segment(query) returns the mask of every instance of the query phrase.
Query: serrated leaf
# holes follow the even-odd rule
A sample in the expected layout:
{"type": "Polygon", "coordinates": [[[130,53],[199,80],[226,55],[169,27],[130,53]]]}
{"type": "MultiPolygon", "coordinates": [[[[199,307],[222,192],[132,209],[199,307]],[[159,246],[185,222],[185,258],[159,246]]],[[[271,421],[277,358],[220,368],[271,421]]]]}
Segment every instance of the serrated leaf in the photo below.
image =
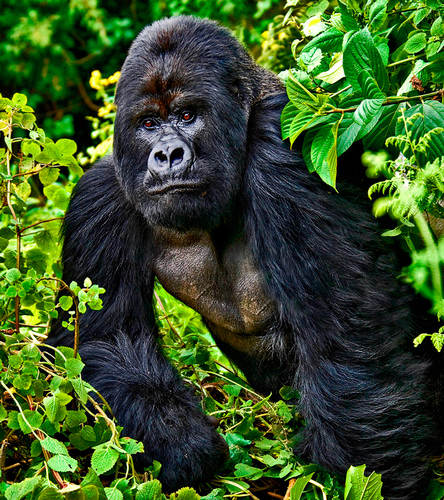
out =
{"type": "Polygon", "coordinates": [[[175,493],[171,494],[170,499],[173,500],[200,500],[200,497],[194,489],[189,487],[184,487],[180,489],[175,493]]]}
{"type": "Polygon", "coordinates": [[[49,420],[53,423],[57,421],[57,415],[60,408],[60,404],[56,397],[54,396],[55,395],[44,398],[43,403],[49,420]]]}
{"type": "Polygon", "coordinates": [[[38,477],[28,478],[21,482],[10,485],[4,494],[7,500],[20,500],[35,490],[42,480],[42,476],[36,476],[38,477]]]}
{"type": "Polygon", "coordinates": [[[114,449],[109,446],[105,445],[97,448],[94,452],[91,458],[91,463],[92,467],[98,475],[102,474],[110,470],[114,466],[117,461],[119,457],[119,453],[114,449]]]}
{"type": "Polygon", "coordinates": [[[23,410],[24,418],[20,413],[18,416],[18,421],[21,429],[24,434],[28,434],[32,432],[32,430],[36,428],[40,428],[40,427],[43,422],[43,416],[36,411],[28,410],[23,410]]]}
{"type": "Polygon", "coordinates": [[[140,484],[136,493],[135,500],[161,500],[162,496],[162,486],[159,480],[156,479],[140,484]]]}
{"type": "Polygon", "coordinates": [[[114,487],[105,487],[104,489],[107,497],[107,500],[123,500],[123,493],[118,489],[114,487]]]}
{"type": "Polygon", "coordinates": [[[327,53],[336,53],[342,51],[342,44],[344,33],[335,28],[330,28],[325,31],[321,33],[311,40],[304,48],[302,52],[308,51],[313,48],[319,48],[322,52],[327,53]]]}
{"type": "Polygon", "coordinates": [[[82,370],[85,365],[80,359],[76,358],[70,358],[72,359],[68,359],[65,363],[65,367],[67,371],[67,375],[69,379],[76,377],[80,374],[82,370]]]}
{"type": "Polygon", "coordinates": [[[365,464],[358,467],[350,467],[347,473],[345,486],[344,497],[345,500],[383,500],[381,493],[382,484],[381,475],[373,472],[367,477],[364,476],[365,464]]]}
{"type": "Polygon", "coordinates": [[[74,378],[70,380],[79,399],[82,403],[86,404],[86,403],[88,399],[88,395],[86,390],[84,381],[78,378],[74,378]]]}
{"type": "Polygon", "coordinates": [[[55,471],[60,472],[74,472],[78,465],[78,461],[69,456],[65,455],[55,455],[49,459],[47,463],[50,468],[55,471]]]}
{"type": "Polygon", "coordinates": [[[367,99],[363,100],[354,113],[354,121],[360,126],[366,125],[371,122],[374,117],[380,110],[382,106],[385,101],[385,97],[381,99],[367,99]]]}
{"type": "Polygon", "coordinates": [[[61,442],[56,439],[49,436],[48,436],[40,442],[40,443],[43,448],[49,452],[55,454],[64,455],[68,455],[68,451],[65,445],[61,442]]]}
{"type": "Polygon", "coordinates": [[[287,93],[290,100],[296,108],[304,110],[307,102],[311,104],[315,102],[316,98],[303,84],[299,82],[297,78],[290,71],[287,83],[287,93]]]}
{"type": "Polygon", "coordinates": [[[388,89],[388,78],[387,71],[384,65],[380,54],[368,29],[364,29],[352,34],[348,39],[344,51],[343,60],[345,76],[356,92],[361,91],[361,86],[359,82],[359,76],[363,70],[368,72],[371,77],[375,79],[379,88],[384,92],[388,89]]]}

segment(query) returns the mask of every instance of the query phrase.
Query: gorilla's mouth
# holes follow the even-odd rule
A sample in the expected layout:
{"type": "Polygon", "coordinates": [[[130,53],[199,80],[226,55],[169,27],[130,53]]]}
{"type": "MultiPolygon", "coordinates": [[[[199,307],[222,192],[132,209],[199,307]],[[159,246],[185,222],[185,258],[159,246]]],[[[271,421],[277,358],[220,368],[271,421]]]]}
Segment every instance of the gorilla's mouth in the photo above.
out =
{"type": "Polygon", "coordinates": [[[161,195],[175,193],[184,193],[201,192],[206,190],[206,184],[194,182],[180,182],[182,183],[174,182],[170,182],[153,188],[148,190],[149,195],[161,195]]]}

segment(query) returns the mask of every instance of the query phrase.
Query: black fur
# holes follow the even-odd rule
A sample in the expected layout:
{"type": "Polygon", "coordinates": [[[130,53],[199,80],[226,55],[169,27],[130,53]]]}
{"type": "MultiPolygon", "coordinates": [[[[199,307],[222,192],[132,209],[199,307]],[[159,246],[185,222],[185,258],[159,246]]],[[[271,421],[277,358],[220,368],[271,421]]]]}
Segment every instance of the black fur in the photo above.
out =
{"type": "MultiPolygon", "coordinates": [[[[432,403],[427,385],[429,364],[413,355],[410,341],[419,332],[411,312],[411,293],[396,280],[396,261],[379,240],[377,224],[363,209],[326,187],[306,169],[301,159],[280,139],[280,114],[288,98],[275,77],[254,64],[239,43],[224,29],[212,22],[185,17],[162,21],[144,30],[134,43],[123,68],[117,94],[118,111],[114,155],[101,161],[78,182],[65,222],[64,281],[81,281],[87,277],[105,288],[104,307],[100,312],[89,311],[82,317],[80,354],[86,365],[86,377],[108,400],[125,432],[145,442],[144,465],[158,459],[162,464],[161,480],[170,489],[208,479],[226,458],[226,447],[209,420],[200,412],[197,401],[159,351],[152,308],[153,272],[163,243],[158,228],[208,235],[221,256],[233,238],[245,243],[265,284],[267,298],[273,302],[273,317],[248,352],[219,337],[218,343],[241,368],[253,386],[265,394],[277,392],[282,384],[290,384],[301,393],[300,409],[307,422],[305,438],[297,452],[335,472],[344,473],[350,465],[367,464],[367,470],[383,473],[386,495],[392,499],[419,499],[433,432],[432,403]],[[170,176],[202,183],[206,191],[149,197],[146,191],[165,182],[147,169],[147,161],[154,144],[168,126],[196,157],[192,166],[170,176]],[[190,127],[168,122],[166,110],[177,95],[187,97],[198,117],[190,127]],[[154,132],[141,127],[147,99],[157,99],[159,125],[154,132]]],[[[60,320],[53,328],[51,343],[72,345],[71,333],[62,329],[60,320]]]]}

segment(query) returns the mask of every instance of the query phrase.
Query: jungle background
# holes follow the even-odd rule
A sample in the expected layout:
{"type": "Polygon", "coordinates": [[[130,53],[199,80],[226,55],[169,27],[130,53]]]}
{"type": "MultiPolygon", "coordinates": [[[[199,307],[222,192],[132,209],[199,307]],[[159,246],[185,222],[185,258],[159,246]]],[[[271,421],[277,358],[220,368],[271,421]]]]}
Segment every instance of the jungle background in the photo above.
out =
{"type": "MultiPolygon", "coordinates": [[[[216,19],[233,31],[260,64],[280,74],[291,99],[282,116],[282,136],[301,148],[308,168],[335,189],[337,177],[351,175],[361,188],[363,197],[372,196],[374,215],[387,218],[386,240],[403,248],[407,262],[402,277],[430,302],[430,311],[440,320],[443,313],[442,267],[444,251],[438,222],[443,215],[444,179],[444,91],[444,2],[437,0],[415,2],[384,0],[375,1],[221,0],[123,1],[77,0],[20,1],[2,0],[0,20],[0,196],[2,203],[0,234],[0,381],[3,390],[0,405],[0,499],[15,500],[186,500],[234,498],[310,500],[381,499],[381,478],[361,464],[352,464],[346,478],[332,476],[318,466],[300,461],[292,452],[304,423],[297,411],[297,394],[286,386],[278,403],[254,392],[236,368],[218,350],[198,315],[157,287],[154,299],[163,349],[188,383],[200,393],[203,410],[219,419],[219,428],[230,448],[230,460],[211,483],[165,495],[157,478],[161,465],[156,462],[145,471],[135,470],[132,457],[141,451],[141,444],[122,435],[107,405],[81,377],[83,365],[76,348],[39,349],[60,309],[71,312],[66,326],[78,338],[80,316],[88,308],[101,309],[101,283],[63,283],[60,264],[60,229],[71,191],[83,172],[111,148],[115,108],[112,102],[120,68],[132,40],[146,24],[162,17],[189,14],[216,19]],[[341,155],[352,154],[354,172],[341,171],[341,155]],[[56,300],[59,289],[65,288],[68,294],[56,300]]],[[[438,500],[444,497],[443,457],[434,457],[430,469],[430,488],[424,495],[425,500],[438,500]]],[[[443,347],[443,330],[423,332],[414,342],[431,342],[438,351],[443,347]]]]}

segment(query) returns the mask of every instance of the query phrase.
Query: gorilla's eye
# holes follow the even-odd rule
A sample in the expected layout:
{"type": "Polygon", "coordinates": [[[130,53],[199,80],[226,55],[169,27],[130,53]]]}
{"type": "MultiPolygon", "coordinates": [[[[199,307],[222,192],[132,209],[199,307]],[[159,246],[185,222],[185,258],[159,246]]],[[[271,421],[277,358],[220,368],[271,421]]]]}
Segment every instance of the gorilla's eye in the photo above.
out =
{"type": "Polygon", "coordinates": [[[143,122],[143,126],[148,129],[150,129],[156,127],[158,123],[157,122],[157,121],[151,118],[146,118],[143,122]]]}
{"type": "Polygon", "coordinates": [[[183,111],[181,117],[182,121],[186,122],[190,122],[194,120],[195,116],[193,112],[189,111],[183,111]]]}

